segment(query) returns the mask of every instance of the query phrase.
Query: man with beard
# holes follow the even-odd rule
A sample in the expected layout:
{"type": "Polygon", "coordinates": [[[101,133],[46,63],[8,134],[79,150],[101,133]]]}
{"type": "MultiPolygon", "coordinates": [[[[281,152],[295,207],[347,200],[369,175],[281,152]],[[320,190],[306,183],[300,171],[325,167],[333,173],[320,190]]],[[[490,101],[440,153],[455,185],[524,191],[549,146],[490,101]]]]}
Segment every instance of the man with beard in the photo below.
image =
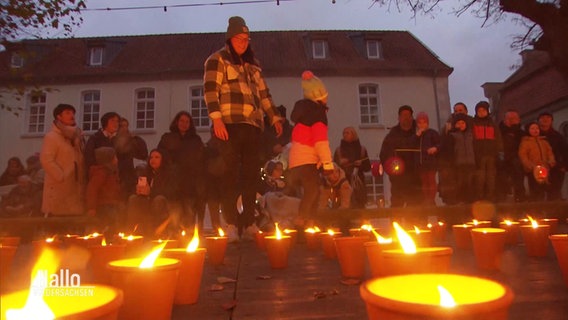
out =
{"type": "Polygon", "coordinates": [[[81,131],[75,124],[75,108],[68,104],[60,104],[53,110],[54,121],[50,132],[45,135],[40,156],[40,160],[45,172],[45,176],[43,193],[42,212],[47,216],[66,216],[83,214],[84,176],[83,140],[81,131]]]}
{"type": "Polygon", "coordinates": [[[399,124],[393,127],[386,136],[382,144],[380,154],[380,159],[388,174],[391,185],[391,207],[402,207],[406,205],[416,205],[422,202],[421,184],[419,176],[416,169],[415,160],[415,153],[419,151],[415,134],[416,130],[415,122],[413,118],[413,108],[407,105],[403,105],[398,110],[398,116],[399,124]]]}
{"type": "Polygon", "coordinates": [[[504,114],[504,120],[500,122],[499,127],[502,136],[504,153],[503,158],[498,161],[498,175],[497,184],[498,182],[497,192],[499,201],[503,201],[513,186],[513,193],[515,202],[520,202],[526,199],[524,184],[524,174],[521,162],[518,155],[519,146],[522,138],[525,134],[520,125],[520,117],[518,111],[510,109],[504,114]]]}

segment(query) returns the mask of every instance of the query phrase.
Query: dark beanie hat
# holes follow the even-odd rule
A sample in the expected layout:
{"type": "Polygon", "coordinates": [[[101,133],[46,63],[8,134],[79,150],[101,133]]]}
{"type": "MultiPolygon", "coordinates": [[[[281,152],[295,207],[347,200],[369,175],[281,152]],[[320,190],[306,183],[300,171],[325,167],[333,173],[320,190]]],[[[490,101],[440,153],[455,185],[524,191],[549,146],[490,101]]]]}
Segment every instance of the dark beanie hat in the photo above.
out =
{"type": "Polygon", "coordinates": [[[67,104],[59,104],[53,111],[53,117],[55,118],[63,112],[63,111],[68,110],[72,110],[74,114],[76,112],[75,108],[71,105],[67,104]]]}
{"type": "Polygon", "coordinates": [[[248,35],[249,33],[249,29],[246,24],[244,19],[242,17],[238,16],[234,16],[230,18],[229,18],[227,30],[225,39],[229,39],[239,34],[244,33],[248,35]]]}
{"type": "Polygon", "coordinates": [[[479,108],[483,108],[486,109],[487,112],[489,112],[490,106],[488,102],[486,101],[481,101],[477,103],[475,107],[476,114],[479,108]]]}
{"type": "Polygon", "coordinates": [[[411,106],[407,105],[402,105],[404,106],[399,107],[398,111],[398,115],[400,115],[402,111],[407,110],[408,112],[409,110],[411,114],[413,114],[413,110],[411,106]]]}
{"type": "Polygon", "coordinates": [[[464,121],[467,125],[468,123],[469,116],[464,114],[458,113],[459,114],[454,114],[452,117],[452,126],[455,127],[456,123],[461,120],[462,121],[464,121]]]}
{"type": "Polygon", "coordinates": [[[544,116],[548,116],[552,118],[553,120],[553,115],[549,112],[547,111],[543,111],[545,112],[541,112],[538,116],[537,119],[539,119],[544,116]]]}

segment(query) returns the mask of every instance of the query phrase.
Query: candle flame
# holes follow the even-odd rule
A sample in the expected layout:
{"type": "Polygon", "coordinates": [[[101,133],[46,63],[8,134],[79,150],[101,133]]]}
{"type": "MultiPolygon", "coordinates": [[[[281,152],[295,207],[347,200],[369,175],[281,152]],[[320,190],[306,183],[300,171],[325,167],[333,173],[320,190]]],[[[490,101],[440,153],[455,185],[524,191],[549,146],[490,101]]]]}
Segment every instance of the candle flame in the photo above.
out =
{"type": "Polygon", "coordinates": [[[453,297],[447,289],[440,285],[437,286],[440,296],[440,306],[444,307],[445,308],[452,308],[456,306],[456,303],[453,297]]]}
{"type": "Polygon", "coordinates": [[[155,247],[154,248],[151,253],[146,256],[142,261],[139,266],[139,268],[144,269],[151,268],[154,264],[156,259],[157,259],[161,252],[163,250],[167,243],[165,242],[161,244],[160,244],[155,247]]]}
{"type": "Polygon", "coordinates": [[[397,222],[393,222],[393,225],[396,231],[397,237],[398,238],[402,248],[405,253],[409,254],[416,253],[416,246],[414,242],[411,237],[407,234],[397,222]]]}
{"type": "Polygon", "coordinates": [[[512,224],[512,221],[508,219],[504,220],[504,223],[509,226],[513,225],[512,224]]]}
{"type": "Polygon", "coordinates": [[[54,251],[49,249],[44,249],[41,254],[40,257],[34,266],[31,274],[32,280],[26,302],[23,308],[19,309],[10,309],[6,310],[6,320],[21,320],[36,319],[41,320],[54,319],[55,315],[43,299],[44,295],[44,291],[47,285],[44,281],[45,274],[53,274],[56,270],[57,265],[59,261],[54,251]]]}
{"type": "Polygon", "coordinates": [[[287,229],[286,227],[283,232],[287,234],[293,233],[295,230],[287,229]]]}
{"type": "Polygon", "coordinates": [[[442,221],[438,221],[438,225],[441,226],[445,225],[444,224],[444,222],[442,221]]]}
{"type": "Polygon", "coordinates": [[[197,250],[199,243],[198,225],[196,224],[195,223],[194,229],[194,233],[192,239],[188,245],[186,249],[186,252],[194,252],[197,250]]]}
{"type": "Polygon", "coordinates": [[[333,236],[335,233],[333,229],[328,229],[327,232],[330,236],[333,236]]]}
{"type": "Polygon", "coordinates": [[[184,238],[186,235],[186,231],[184,230],[182,230],[181,234],[184,238]]]}
{"type": "Polygon", "coordinates": [[[475,219],[473,221],[473,225],[477,226],[479,223],[479,221],[475,219]]]}
{"type": "Polygon", "coordinates": [[[315,229],[310,227],[310,228],[305,229],[305,232],[315,234],[316,232],[316,230],[315,229]]]}
{"type": "Polygon", "coordinates": [[[416,226],[414,226],[414,229],[416,234],[420,234],[420,229],[416,226]]]}
{"type": "Polygon", "coordinates": [[[369,232],[373,230],[373,229],[372,225],[368,224],[364,224],[362,225],[361,225],[360,229],[369,231],[369,232]]]}
{"type": "Polygon", "coordinates": [[[531,223],[533,229],[534,228],[538,228],[538,222],[529,215],[527,215],[528,218],[531,223]]]}
{"type": "Polygon", "coordinates": [[[101,245],[103,246],[107,246],[107,243],[105,237],[103,237],[101,241],[101,245]]]}
{"type": "Polygon", "coordinates": [[[282,233],[279,228],[278,225],[277,221],[275,224],[275,233],[276,239],[280,240],[281,238],[282,240],[282,233]]]}
{"type": "Polygon", "coordinates": [[[128,235],[130,236],[126,237],[126,240],[131,241],[135,240],[134,239],[134,236],[132,235],[128,235]]]}
{"type": "Polygon", "coordinates": [[[433,228],[433,225],[430,223],[428,223],[427,226],[429,229],[433,228]]]}
{"type": "Polygon", "coordinates": [[[49,237],[45,239],[46,244],[47,243],[51,243],[55,241],[55,236],[51,236],[53,237],[49,237]]]}
{"type": "Polygon", "coordinates": [[[377,232],[373,229],[371,229],[372,232],[377,240],[378,243],[381,244],[389,244],[393,242],[392,238],[385,238],[383,237],[377,232]]]}
{"type": "Polygon", "coordinates": [[[218,233],[220,237],[223,237],[225,234],[222,228],[219,227],[218,229],[218,233]]]}
{"type": "Polygon", "coordinates": [[[124,238],[125,234],[123,232],[119,232],[121,233],[118,233],[118,235],[120,238],[124,238]]]}

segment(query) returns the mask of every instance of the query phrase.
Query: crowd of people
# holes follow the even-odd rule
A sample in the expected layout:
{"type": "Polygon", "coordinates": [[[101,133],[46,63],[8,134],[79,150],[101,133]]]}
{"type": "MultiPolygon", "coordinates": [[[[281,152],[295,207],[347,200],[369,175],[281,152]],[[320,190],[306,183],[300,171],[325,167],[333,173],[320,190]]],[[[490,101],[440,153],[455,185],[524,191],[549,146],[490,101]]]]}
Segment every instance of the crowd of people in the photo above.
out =
{"type": "Polygon", "coordinates": [[[541,112],[536,120],[528,123],[522,128],[518,110],[510,109],[505,112],[504,118],[497,124],[490,115],[489,102],[481,101],[475,105],[475,116],[470,116],[466,105],[460,102],[455,104],[452,113],[443,129],[439,132],[428,127],[428,116],[420,112],[414,120],[413,109],[409,106],[399,107],[399,124],[392,128],[384,140],[381,148],[380,157],[391,182],[391,205],[395,207],[409,205],[434,204],[437,191],[445,204],[471,203],[480,200],[496,202],[505,201],[510,195],[515,202],[532,201],[552,201],[561,200],[561,191],[568,166],[568,144],[565,137],[553,128],[553,115],[547,112],[541,112]]]}
{"type": "MultiPolygon", "coordinates": [[[[96,217],[99,229],[107,231],[133,230],[150,236],[203,223],[207,207],[213,227],[224,227],[232,239],[255,234],[263,219],[273,220],[284,219],[291,225],[302,227],[313,225],[314,212],[339,209],[364,208],[367,203],[365,172],[371,171],[371,160],[354,127],[345,127],[338,147],[332,152],[328,137],[327,102],[328,92],[323,82],[312,71],[304,71],[300,80],[304,97],[296,102],[287,121],[285,106],[275,107],[250,43],[250,31],[241,17],[230,17],[224,46],[205,60],[204,97],[212,124],[210,140],[206,142],[198,135],[191,114],[185,111],[178,112],[155,148],[149,150],[144,140],[130,132],[128,120],[115,112],[107,112],[100,118],[101,128],[86,140],[75,122],[75,107],[60,103],[53,111],[53,125],[44,138],[41,152],[27,159],[25,168],[18,158],[10,158],[6,171],[0,176],[0,185],[17,185],[1,202],[2,215],[19,214],[53,216],[87,215],[96,217]],[[270,205],[282,202],[281,209],[294,211],[285,214],[270,205]],[[226,224],[221,226],[221,215],[226,224]]],[[[552,116],[546,112],[540,115],[537,122],[527,124],[525,131],[521,130],[518,112],[509,109],[500,125],[495,124],[489,114],[489,103],[482,101],[475,106],[475,117],[468,116],[466,104],[458,103],[441,133],[429,127],[429,116],[421,111],[415,116],[412,106],[401,106],[398,111],[398,124],[390,129],[381,146],[380,159],[391,183],[391,206],[433,204],[438,191],[445,204],[468,203],[479,199],[500,200],[512,189],[516,201],[559,199],[563,176],[568,164],[566,140],[552,128],[552,116]],[[529,191],[523,189],[525,176],[529,179],[529,191]]]]}

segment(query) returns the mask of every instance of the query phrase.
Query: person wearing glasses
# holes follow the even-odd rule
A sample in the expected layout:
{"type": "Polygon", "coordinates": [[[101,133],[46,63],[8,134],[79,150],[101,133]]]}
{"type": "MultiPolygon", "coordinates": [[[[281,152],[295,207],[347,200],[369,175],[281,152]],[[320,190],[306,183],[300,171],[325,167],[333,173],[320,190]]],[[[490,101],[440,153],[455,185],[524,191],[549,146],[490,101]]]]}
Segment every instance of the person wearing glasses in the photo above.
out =
{"type": "Polygon", "coordinates": [[[220,139],[219,148],[228,169],[224,174],[222,207],[223,216],[228,224],[227,228],[230,236],[237,226],[239,237],[246,230],[245,237],[255,232],[254,223],[256,188],[261,165],[259,157],[264,118],[265,114],[279,137],[282,133],[282,120],[274,104],[266,83],[261,73],[261,69],[250,44],[250,36],[249,29],[242,17],[234,16],[229,19],[225,40],[225,46],[208,57],[205,63],[204,80],[204,97],[212,124],[212,139],[220,139]],[[241,193],[243,201],[242,215],[237,213],[236,200],[241,193]]]}

